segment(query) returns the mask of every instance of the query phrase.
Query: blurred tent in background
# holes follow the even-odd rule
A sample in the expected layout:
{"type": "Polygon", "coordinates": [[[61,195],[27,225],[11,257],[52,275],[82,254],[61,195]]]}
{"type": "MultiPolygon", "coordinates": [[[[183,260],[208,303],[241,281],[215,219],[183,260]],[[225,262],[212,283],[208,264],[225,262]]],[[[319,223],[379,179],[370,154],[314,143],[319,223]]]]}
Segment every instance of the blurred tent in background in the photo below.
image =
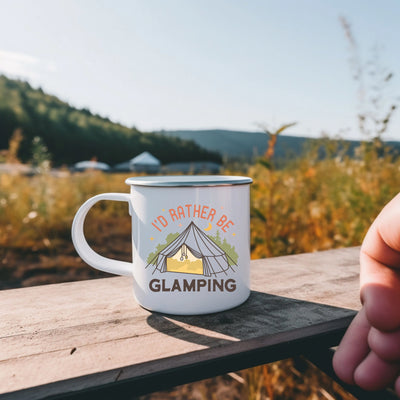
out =
{"type": "Polygon", "coordinates": [[[146,151],[128,161],[115,165],[113,169],[120,172],[127,171],[141,172],[150,173],[158,173],[161,167],[161,162],[149,152],[146,151]]]}
{"type": "Polygon", "coordinates": [[[88,170],[99,170],[104,172],[108,172],[111,171],[111,167],[107,164],[102,162],[95,161],[91,161],[87,160],[88,161],[82,161],[77,163],[73,165],[72,170],[78,172],[80,172],[88,170]]]}
{"type": "Polygon", "coordinates": [[[131,171],[142,172],[147,172],[154,173],[158,172],[161,166],[161,162],[155,157],[151,154],[146,151],[133,158],[129,163],[131,171]]]}

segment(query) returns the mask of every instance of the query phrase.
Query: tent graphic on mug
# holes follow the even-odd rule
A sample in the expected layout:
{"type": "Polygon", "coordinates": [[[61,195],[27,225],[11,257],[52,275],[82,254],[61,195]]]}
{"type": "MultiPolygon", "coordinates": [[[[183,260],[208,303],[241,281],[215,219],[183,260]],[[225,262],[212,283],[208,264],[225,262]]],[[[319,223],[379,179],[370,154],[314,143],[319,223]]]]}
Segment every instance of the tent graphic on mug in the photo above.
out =
{"type": "Polygon", "coordinates": [[[146,267],[154,266],[153,274],[157,271],[162,273],[169,272],[196,274],[207,276],[215,276],[219,274],[227,274],[228,270],[234,271],[232,265],[236,265],[233,259],[192,222],[191,222],[179,236],[153,257],[146,267]]]}

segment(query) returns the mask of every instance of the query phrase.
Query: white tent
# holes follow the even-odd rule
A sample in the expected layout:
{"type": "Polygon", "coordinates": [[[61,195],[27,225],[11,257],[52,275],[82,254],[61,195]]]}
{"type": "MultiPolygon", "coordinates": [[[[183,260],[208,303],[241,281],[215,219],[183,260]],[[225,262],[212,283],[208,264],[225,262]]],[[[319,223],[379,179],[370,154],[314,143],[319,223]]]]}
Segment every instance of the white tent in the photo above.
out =
{"type": "Polygon", "coordinates": [[[149,152],[145,151],[129,161],[129,168],[131,171],[146,172],[158,172],[162,163],[155,157],[151,154],[149,152]]]}
{"type": "Polygon", "coordinates": [[[232,265],[235,264],[223,250],[216,244],[192,222],[191,222],[185,230],[173,241],[156,255],[146,268],[153,264],[155,273],[156,269],[161,272],[178,272],[178,268],[170,269],[169,264],[178,259],[183,263],[190,264],[190,258],[195,258],[198,262],[196,266],[196,272],[192,272],[189,268],[180,272],[201,274],[205,276],[216,276],[217,274],[224,273],[229,269],[233,270],[232,265]],[[198,268],[200,262],[201,264],[201,269],[198,268]]]}
{"type": "Polygon", "coordinates": [[[73,169],[76,171],[94,170],[109,171],[111,169],[109,165],[105,163],[96,161],[82,161],[75,164],[74,163],[73,169]]]}

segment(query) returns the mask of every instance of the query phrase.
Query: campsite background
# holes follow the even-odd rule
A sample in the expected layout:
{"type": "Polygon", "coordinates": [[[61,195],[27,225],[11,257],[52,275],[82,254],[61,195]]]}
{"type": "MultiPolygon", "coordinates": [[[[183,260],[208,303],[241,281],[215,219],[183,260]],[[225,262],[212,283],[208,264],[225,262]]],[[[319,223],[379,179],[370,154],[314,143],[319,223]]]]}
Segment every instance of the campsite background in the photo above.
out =
{"type": "MultiPolygon", "coordinates": [[[[251,254],[253,259],[359,245],[376,214],[398,191],[400,184],[399,134],[400,124],[398,108],[400,91],[397,46],[399,5],[398,1],[367,2],[256,1],[243,2],[229,1],[134,1],[38,2],[0,0],[2,19],[0,57],[0,289],[109,276],[86,266],[74,251],[70,236],[71,221],[80,203],[101,192],[128,192],[124,181],[128,177],[151,172],[129,162],[146,151],[159,161],[157,173],[217,173],[250,176],[254,181],[251,190],[251,254]],[[92,168],[76,168],[79,161],[92,161],[92,168]],[[99,162],[108,164],[109,171],[99,170],[99,162]]],[[[151,394],[145,398],[252,399],[351,399],[350,395],[302,359],[292,359],[173,389],[168,393],[151,394]]],[[[131,260],[130,219],[125,205],[111,202],[97,205],[88,216],[85,233],[94,249],[110,258],[131,260]]]]}

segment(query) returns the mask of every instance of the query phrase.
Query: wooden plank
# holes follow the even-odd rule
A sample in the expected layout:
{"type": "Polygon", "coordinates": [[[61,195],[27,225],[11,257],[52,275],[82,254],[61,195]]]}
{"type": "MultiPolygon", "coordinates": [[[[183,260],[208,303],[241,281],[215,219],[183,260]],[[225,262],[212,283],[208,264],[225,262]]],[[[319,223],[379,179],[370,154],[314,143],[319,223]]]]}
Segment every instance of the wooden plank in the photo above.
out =
{"type": "Polygon", "coordinates": [[[27,398],[31,399],[47,397],[56,393],[63,393],[55,398],[92,399],[107,398],[132,399],[132,397],[155,391],[163,390],[186,383],[199,380],[297,355],[304,352],[331,347],[337,343],[352,317],[345,317],[327,323],[315,325],[292,331],[268,335],[258,339],[235,343],[235,352],[228,346],[215,347],[191,353],[181,354],[178,363],[175,357],[170,357],[117,369],[84,376],[16,392],[10,395],[5,395],[4,399],[27,398]]]}
{"type": "Polygon", "coordinates": [[[360,306],[359,291],[359,247],[351,247],[320,252],[286,256],[261,260],[253,260],[252,265],[252,272],[251,281],[256,289],[272,294],[330,305],[358,310],[360,306]]]}
{"type": "Polygon", "coordinates": [[[353,308],[358,308],[358,248],[334,251],[254,261],[252,265],[252,295],[245,304],[232,310],[212,315],[192,317],[175,317],[152,313],[139,307],[133,300],[130,279],[122,277],[11,290],[0,292],[0,392],[7,398],[34,398],[93,388],[118,381],[120,385],[135,384],[138,391],[149,378],[168,376],[168,382],[183,383],[182,369],[186,371],[186,379],[201,379],[205,373],[223,372],[247,367],[252,361],[263,362],[282,357],[288,349],[293,353],[312,345],[334,346],[355,312],[314,303],[316,301],[353,308]]]}

